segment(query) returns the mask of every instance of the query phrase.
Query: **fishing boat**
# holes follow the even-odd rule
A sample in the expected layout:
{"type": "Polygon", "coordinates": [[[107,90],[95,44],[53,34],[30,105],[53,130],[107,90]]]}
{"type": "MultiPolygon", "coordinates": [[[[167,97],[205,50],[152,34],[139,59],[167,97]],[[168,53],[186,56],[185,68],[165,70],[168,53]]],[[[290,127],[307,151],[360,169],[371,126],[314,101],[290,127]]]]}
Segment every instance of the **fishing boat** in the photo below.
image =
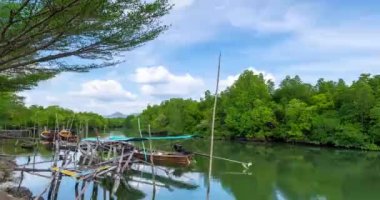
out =
{"type": "Polygon", "coordinates": [[[72,142],[77,142],[78,139],[76,135],[75,134],[74,136],[70,130],[62,129],[58,134],[61,139],[62,140],[72,142]]]}
{"type": "Polygon", "coordinates": [[[133,154],[135,159],[136,158],[140,160],[144,160],[148,162],[150,162],[150,158],[152,155],[153,159],[153,163],[158,165],[187,166],[191,164],[192,158],[192,154],[186,154],[175,152],[156,151],[150,152],[145,152],[136,150],[133,154]]]}
{"type": "Polygon", "coordinates": [[[35,147],[35,143],[31,142],[24,142],[20,144],[20,147],[24,149],[33,149],[35,147]]]}
{"type": "Polygon", "coordinates": [[[95,144],[114,145],[121,144],[125,147],[124,151],[133,151],[133,158],[142,161],[150,162],[150,156],[152,156],[154,164],[161,165],[183,166],[187,166],[191,164],[192,158],[192,154],[184,151],[180,152],[179,149],[175,149],[176,152],[157,151],[153,151],[152,154],[146,151],[140,150],[134,147],[133,142],[140,142],[150,140],[154,141],[159,140],[178,140],[191,139],[194,135],[184,135],[180,136],[176,136],[154,137],[137,137],[115,136],[111,136],[103,138],[97,137],[88,138],[82,139],[80,145],[80,149],[82,149],[82,154],[88,153],[90,148],[98,145],[95,144]]]}
{"type": "Polygon", "coordinates": [[[49,130],[45,129],[45,130],[41,132],[40,136],[42,140],[49,141],[53,141],[55,136],[56,136],[56,132],[49,130]]]}

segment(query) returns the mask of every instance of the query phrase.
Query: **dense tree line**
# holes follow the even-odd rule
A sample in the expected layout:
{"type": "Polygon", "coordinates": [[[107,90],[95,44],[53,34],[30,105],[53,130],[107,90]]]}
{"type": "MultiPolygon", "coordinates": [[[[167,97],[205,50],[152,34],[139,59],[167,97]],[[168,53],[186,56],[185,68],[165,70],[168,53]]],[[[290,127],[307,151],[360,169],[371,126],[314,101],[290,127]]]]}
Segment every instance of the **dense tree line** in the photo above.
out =
{"type": "MultiPolygon", "coordinates": [[[[303,82],[298,76],[292,77],[286,77],[276,88],[273,82],[265,80],[262,74],[257,75],[247,69],[234,84],[219,94],[218,101],[216,124],[216,133],[219,137],[229,139],[244,139],[260,141],[276,141],[310,143],[314,144],[369,149],[377,149],[380,144],[380,75],[372,76],[368,74],[363,74],[349,86],[342,80],[334,81],[318,80],[315,85],[303,82]]],[[[124,119],[108,119],[95,113],[85,112],[76,113],[71,110],[55,106],[44,107],[35,105],[28,107],[24,105],[22,97],[18,96],[13,92],[0,92],[0,128],[13,129],[38,126],[54,128],[58,122],[60,127],[72,125],[73,130],[88,123],[90,129],[119,128],[126,127],[137,131],[137,119],[140,118],[143,131],[147,131],[147,124],[151,125],[152,132],[158,134],[174,134],[193,133],[208,136],[210,132],[211,116],[214,97],[210,91],[206,91],[204,96],[198,101],[190,99],[175,98],[164,101],[158,105],[149,105],[140,115],[131,115],[124,119]]]]}
{"type": "MultiPolygon", "coordinates": [[[[248,70],[243,73],[233,85],[222,91],[218,97],[219,104],[217,108],[216,133],[219,137],[234,139],[244,139],[264,141],[274,141],[295,142],[344,147],[368,149],[377,149],[380,144],[380,75],[372,76],[368,74],[363,74],[349,86],[342,80],[336,81],[327,81],[320,78],[315,85],[303,82],[299,76],[292,77],[287,76],[276,89],[273,82],[265,80],[262,74],[257,75],[248,70]]],[[[128,116],[124,124],[130,128],[136,129],[138,116],[144,124],[150,123],[153,132],[166,134],[195,133],[208,136],[210,131],[211,115],[214,96],[207,90],[204,96],[200,101],[176,98],[164,101],[158,105],[150,105],[139,115],[128,116]]],[[[148,127],[143,124],[143,128],[148,127]]]]}
{"type": "Polygon", "coordinates": [[[65,128],[70,128],[76,131],[80,126],[83,130],[87,123],[89,128],[93,132],[95,128],[101,133],[106,127],[106,129],[123,127],[124,119],[109,119],[95,113],[89,112],[75,112],[69,109],[62,108],[58,106],[51,106],[45,107],[34,105],[27,107],[24,105],[22,97],[18,96],[14,93],[8,92],[0,92],[0,129],[17,129],[37,127],[41,129],[45,127],[52,129],[59,127],[60,129],[65,128]]]}

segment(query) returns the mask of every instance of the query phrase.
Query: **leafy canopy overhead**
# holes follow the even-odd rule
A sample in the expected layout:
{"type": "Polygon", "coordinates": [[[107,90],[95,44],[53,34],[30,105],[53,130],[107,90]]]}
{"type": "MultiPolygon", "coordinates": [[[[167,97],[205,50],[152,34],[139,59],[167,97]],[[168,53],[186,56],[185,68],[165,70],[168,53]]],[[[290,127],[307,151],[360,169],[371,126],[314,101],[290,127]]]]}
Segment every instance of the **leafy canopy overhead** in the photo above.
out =
{"type": "Polygon", "coordinates": [[[137,0],[22,0],[6,0],[0,2],[0,75],[10,78],[26,78],[31,74],[48,73],[52,76],[56,73],[64,71],[76,71],[83,72],[95,68],[109,66],[115,64],[114,57],[121,52],[128,51],[145,43],[155,38],[168,27],[160,22],[160,18],[169,12],[171,7],[167,0],[156,0],[148,3],[137,0]],[[66,58],[70,58],[70,62],[66,58]]]}

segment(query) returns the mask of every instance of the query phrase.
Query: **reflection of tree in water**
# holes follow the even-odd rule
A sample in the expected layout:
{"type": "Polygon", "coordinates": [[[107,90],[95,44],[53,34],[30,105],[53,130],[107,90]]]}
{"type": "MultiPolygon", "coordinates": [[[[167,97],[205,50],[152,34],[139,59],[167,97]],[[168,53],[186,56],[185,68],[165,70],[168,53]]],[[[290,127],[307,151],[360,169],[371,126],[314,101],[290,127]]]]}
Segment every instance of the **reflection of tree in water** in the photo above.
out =
{"type": "Polygon", "coordinates": [[[51,149],[50,149],[45,146],[41,144],[39,144],[37,148],[31,149],[25,149],[20,147],[21,140],[17,141],[16,139],[2,140],[0,138],[0,154],[3,154],[17,156],[30,156],[37,152],[38,156],[44,159],[48,159],[52,157],[52,153],[51,149]]]}
{"type": "MultiPolygon", "coordinates": [[[[221,156],[247,162],[253,161],[250,171],[252,175],[244,174],[242,165],[218,160],[214,160],[213,181],[220,182],[224,190],[231,194],[236,199],[278,199],[280,196],[285,199],[314,199],[318,198],[335,199],[378,199],[380,183],[380,152],[366,152],[303,146],[281,145],[283,144],[268,145],[249,143],[234,143],[217,141],[215,147],[215,156],[221,156]]],[[[193,191],[198,187],[183,181],[188,172],[207,174],[208,168],[208,158],[195,156],[196,163],[189,168],[171,168],[170,177],[162,174],[155,177],[158,186],[170,191],[183,190],[193,191]]],[[[148,172],[132,171],[124,175],[127,185],[121,183],[119,189],[116,193],[114,199],[142,199],[150,195],[152,183],[152,175],[148,172]],[[135,187],[138,182],[146,187],[141,188],[135,187]]],[[[90,183],[87,195],[91,195],[93,199],[101,199],[104,190],[108,199],[114,183],[113,179],[105,179],[98,184],[90,183]]],[[[200,140],[195,140],[184,143],[186,149],[197,152],[208,152],[207,142],[200,140]]],[[[207,177],[203,176],[205,186],[207,183],[207,177]]],[[[51,152],[47,151],[43,153],[50,156],[51,152]]],[[[9,147],[5,147],[10,151],[14,151],[9,147]]],[[[79,190],[83,187],[81,182],[79,190]]]]}
{"type": "MultiPolygon", "coordinates": [[[[119,188],[116,193],[115,195],[117,198],[118,199],[132,200],[143,199],[146,195],[141,191],[128,184],[128,186],[127,186],[124,184],[120,184],[119,188]]],[[[111,193],[114,182],[111,178],[109,178],[102,180],[101,183],[100,183],[103,188],[106,189],[108,194],[110,194],[111,193]]]]}
{"type": "MultiPolygon", "coordinates": [[[[173,179],[172,177],[164,175],[156,175],[155,178],[156,182],[161,184],[163,185],[170,190],[172,188],[184,189],[189,190],[193,190],[197,188],[198,186],[181,180],[173,179]]],[[[142,172],[134,170],[127,174],[132,177],[137,177],[142,178],[147,180],[151,180],[152,178],[152,174],[149,172],[142,172]]]]}
{"type": "MultiPolygon", "coordinates": [[[[215,165],[213,169],[213,178],[219,181],[225,190],[230,192],[237,199],[278,199],[280,194],[284,199],[313,199],[317,198],[338,199],[377,199],[379,195],[378,189],[380,186],[380,167],[379,162],[380,154],[377,152],[362,152],[358,151],[301,146],[284,145],[280,144],[276,145],[267,145],[248,143],[242,144],[223,142],[218,142],[215,148],[216,155],[219,155],[243,161],[253,161],[252,171],[253,175],[245,175],[237,173],[227,173],[230,172],[241,172],[243,168],[236,164],[214,160],[215,165]]],[[[196,157],[197,161],[196,170],[207,173],[208,167],[208,158],[196,157]]],[[[195,145],[199,151],[208,152],[201,146],[208,146],[204,144],[195,145]]],[[[207,182],[207,177],[205,177],[205,185],[207,182]]]]}
{"type": "MultiPolygon", "coordinates": [[[[146,197],[146,195],[144,192],[133,186],[132,182],[133,183],[148,185],[153,187],[152,174],[148,172],[143,172],[135,170],[132,170],[124,175],[125,181],[120,186],[115,195],[119,199],[142,199],[146,197]]],[[[170,176],[156,175],[155,180],[158,187],[164,187],[170,191],[174,191],[174,189],[180,189],[193,190],[197,188],[198,186],[179,180],[172,179],[170,176]]],[[[111,178],[107,178],[102,180],[100,184],[103,189],[107,190],[108,196],[112,189],[114,182],[111,178]]],[[[185,171],[180,170],[176,173],[184,173],[185,171]]]]}

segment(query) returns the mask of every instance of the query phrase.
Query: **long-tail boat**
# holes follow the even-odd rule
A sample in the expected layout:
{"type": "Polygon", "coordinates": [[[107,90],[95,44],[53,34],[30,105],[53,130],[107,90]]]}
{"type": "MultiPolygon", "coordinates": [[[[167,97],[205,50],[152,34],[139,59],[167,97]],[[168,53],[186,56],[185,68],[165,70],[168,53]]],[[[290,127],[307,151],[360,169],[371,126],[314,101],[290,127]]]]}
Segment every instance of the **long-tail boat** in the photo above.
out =
{"type": "Polygon", "coordinates": [[[153,158],[153,163],[159,165],[170,165],[183,166],[187,166],[191,164],[192,158],[192,154],[185,154],[177,152],[176,152],[155,151],[151,152],[135,151],[133,155],[137,159],[149,162],[151,161],[151,155],[153,158]]]}
{"type": "MultiPolygon", "coordinates": [[[[151,153],[145,150],[145,151],[139,149],[139,150],[135,148],[134,153],[134,158],[143,161],[150,162],[150,156],[152,156],[154,164],[161,165],[168,165],[187,166],[191,164],[192,159],[193,155],[189,152],[183,151],[178,150],[180,149],[175,149],[175,152],[158,151],[154,151],[151,153]]],[[[85,138],[80,142],[96,142],[105,143],[116,142],[114,143],[121,142],[135,142],[149,140],[177,140],[190,139],[194,136],[190,135],[183,135],[181,136],[177,136],[155,137],[136,137],[116,136],[112,136],[105,138],[98,138],[100,137],[92,138],[85,138]]]]}

